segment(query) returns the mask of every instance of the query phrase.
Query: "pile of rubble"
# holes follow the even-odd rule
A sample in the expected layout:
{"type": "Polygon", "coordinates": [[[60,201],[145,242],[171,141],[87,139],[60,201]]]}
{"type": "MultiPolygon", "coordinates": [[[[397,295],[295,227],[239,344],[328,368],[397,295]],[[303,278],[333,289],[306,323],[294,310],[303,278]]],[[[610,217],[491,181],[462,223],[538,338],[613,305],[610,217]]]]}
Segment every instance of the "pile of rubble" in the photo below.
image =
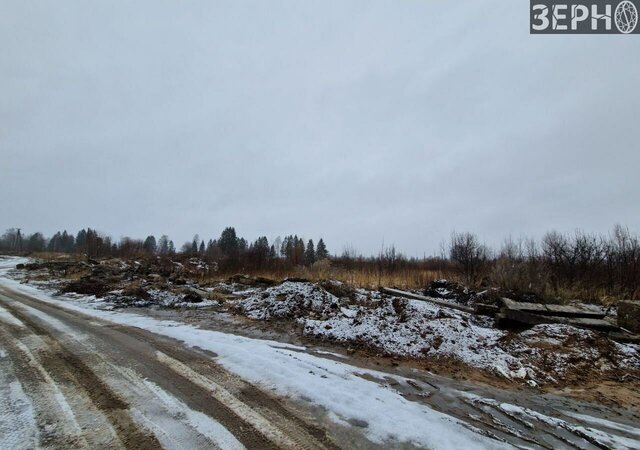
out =
{"type": "Polygon", "coordinates": [[[519,302],[548,303],[549,299],[543,298],[536,293],[528,292],[524,292],[488,287],[484,289],[478,290],[471,289],[458,283],[451,281],[442,279],[431,282],[424,290],[423,294],[428,297],[443,299],[459,304],[472,307],[479,303],[499,306],[500,302],[500,298],[506,297],[519,302]]]}
{"type": "Polygon", "coordinates": [[[470,366],[489,371],[509,379],[521,379],[532,385],[564,381],[578,376],[585,379],[593,375],[620,378],[630,373],[640,374],[640,347],[629,344],[620,344],[597,332],[560,324],[539,324],[520,332],[496,328],[493,318],[453,309],[428,302],[383,294],[379,292],[360,289],[350,289],[338,282],[320,284],[286,282],[231,302],[235,310],[253,319],[266,320],[293,320],[300,326],[304,335],[335,342],[389,356],[454,360],[470,366]],[[339,297],[328,290],[344,295],[339,297]]]}
{"type": "Polygon", "coordinates": [[[150,258],[146,260],[128,262],[118,259],[78,261],[42,261],[20,265],[16,268],[25,270],[25,281],[45,281],[51,287],[56,287],[60,294],[76,294],[103,299],[106,305],[111,308],[136,307],[153,305],[170,306],[211,306],[223,298],[216,293],[201,289],[192,280],[203,274],[208,268],[205,263],[195,258],[188,260],[184,263],[157,258],[150,258]]]}

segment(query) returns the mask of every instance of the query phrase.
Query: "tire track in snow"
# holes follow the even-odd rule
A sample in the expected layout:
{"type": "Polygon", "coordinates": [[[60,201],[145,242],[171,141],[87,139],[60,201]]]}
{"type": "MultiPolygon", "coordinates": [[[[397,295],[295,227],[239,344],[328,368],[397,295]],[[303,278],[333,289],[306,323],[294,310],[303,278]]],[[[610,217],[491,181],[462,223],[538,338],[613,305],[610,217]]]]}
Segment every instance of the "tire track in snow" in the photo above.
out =
{"type": "Polygon", "coordinates": [[[81,448],[89,445],[84,437],[75,416],[60,389],[51,377],[34,356],[30,349],[19,340],[12,337],[19,334],[19,329],[5,327],[0,327],[0,337],[14,368],[16,375],[27,394],[31,399],[34,410],[38,436],[38,446],[58,448],[81,448]]]}
{"type": "Polygon", "coordinates": [[[157,350],[156,355],[158,360],[185,378],[199,386],[213,397],[255,428],[278,448],[305,449],[326,448],[316,444],[313,438],[304,431],[299,429],[293,424],[282,421],[269,421],[253,408],[243,402],[209,377],[200,374],[179,361],[157,350]]]}
{"type": "MultiPolygon", "coordinates": [[[[179,385],[178,390],[193,395],[193,388],[197,389],[194,400],[208,397],[206,414],[221,423],[249,448],[283,448],[298,449],[337,448],[327,437],[322,429],[309,425],[289,412],[280,402],[271,398],[258,389],[226,371],[211,361],[209,357],[194,358],[193,352],[169,347],[151,334],[134,328],[118,326],[98,320],[87,321],[83,315],[60,310],[19,294],[4,290],[4,302],[34,333],[55,341],[52,345],[74,347],[66,335],[71,328],[78,345],[88,345],[88,337],[107,342],[112,341],[114,345],[126,345],[125,353],[134,347],[140,352],[140,342],[163,350],[164,360],[153,359],[174,375],[170,376],[160,367],[153,367],[154,377],[169,380],[169,384],[179,385]],[[206,377],[175,358],[179,358],[206,373],[206,377]],[[223,396],[223,402],[210,395],[214,385],[216,393],[223,396]],[[56,328],[57,334],[48,332],[49,327],[56,328]],[[230,386],[232,393],[222,385],[230,386]]],[[[132,418],[158,431],[154,424],[158,417],[149,417],[149,412],[128,404],[132,418]]],[[[90,358],[81,351],[73,362],[81,361],[86,367],[90,358]]],[[[93,349],[93,359],[99,358],[99,350],[93,349]]],[[[121,370],[116,365],[110,364],[114,370],[121,370]]],[[[90,367],[102,365],[91,362],[90,367]]],[[[214,443],[210,442],[206,447],[211,448],[214,443]]]]}
{"type": "Polygon", "coordinates": [[[34,334],[40,337],[45,346],[32,354],[32,358],[54,385],[70,387],[74,390],[86,395],[95,408],[107,419],[121,444],[126,447],[134,447],[140,449],[158,449],[160,445],[156,438],[148,432],[141,430],[129,414],[127,402],[122,399],[105,383],[98,377],[94,371],[79,358],[60,344],[50,332],[38,324],[26,314],[5,302],[4,306],[9,312],[23,323],[34,334]]]}

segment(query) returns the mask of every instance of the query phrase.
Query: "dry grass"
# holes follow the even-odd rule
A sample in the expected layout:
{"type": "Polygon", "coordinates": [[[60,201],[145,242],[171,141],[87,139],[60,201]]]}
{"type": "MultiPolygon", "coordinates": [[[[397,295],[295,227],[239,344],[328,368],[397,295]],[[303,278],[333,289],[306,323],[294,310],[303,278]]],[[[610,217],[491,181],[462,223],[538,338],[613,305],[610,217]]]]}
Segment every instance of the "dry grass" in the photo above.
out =
{"type": "Polygon", "coordinates": [[[80,254],[74,253],[63,253],[41,252],[35,252],[28,255],[32,258],[40,260],[49,261],[69,261],[71,262],[86,261],[86,256],[80,254]]]}
{"type": "MultiPolygon", "coordinates": [[[[388,269],[380,270],[375,263],[359,264],[355,262],[350,266],[323,259],[309,267],[301,266],[287,268],[282,266],[259,270],[240,270],[232,272],[212,272],[195,278],[200,282],[205,284],[228,280],[229,276],[239,273],[251,276],[262,277],[278,281],[287,278],[303,278],[314,282],[331,279],[339,280],[351,286],[377,290],[380,286],[395,287],[402,289],[423,289],[433,280],[446,279],[464,284],[464,276],[452,266],[448,268],[438,269],[433,266],[407,265],[392,270],[388,269]]],[[[483,279],[489,285],[519,292],[535,293],[541,298],[554,303],[564,303],[578,299],[583,302],[608,305],[614,304],[619,300],[640,296],[640,290],[633,296],[617,295],[601,287],[586,283],[574,283],[570,286],[563,284],[553,286],[547,272],[539,268],[535,270],[525,264],[507,264],[501,260],[484,270],[483,279]]],[[[69,262],[86,261],[86,256],[78,254],[50,253],[32,253],[30,256],[44,261],[69,262]]],[[[90,273],[90,269],[62,271],[59,275],[69,280],[77,280],[90,273]]],[[[469,286],[480,290],[482,286],[469,286]]],[[[144,260],[143,256],[133,259],[144,260]]]]}
{"type": "Polygon", "coordinates": [[[331,272],[330,278],[339,280],[355,287],[360,287],[374,289],[384,286],[406,289],[422,289],[431,282],[438,279],[447,278],[452,278],[449,275],[439,271],[427,270],[407,270],[397,271],[390,273],[379,273],[375,271],[353,269],[349,270],[345,269],[336,269],[331,272]]]}
{"type": "MultiPolygon", "coordinates": [[[[351,286],[372,289],[376,289],[382,286],[395,287],[406,289],[422,289],[432,281],[443,278],[458,279],[454,274],[441,271],[416,269],[400,270],[380,273],[376,270],[364,269],[348,269],[332,267],[327,261],[322,263],[317,263],[310,267],[298,267],[287,270],[276,270],[242,271],[242,273],[251,276],[268,278],[274,280],[282,280],[286,278],[301,278],[316,282],[331,279],[341,281],[351,286]]],[[[213,276],[204,277],[201,281],[212,282],[225,280],[232,274],[220,273],[213,276]]]]}

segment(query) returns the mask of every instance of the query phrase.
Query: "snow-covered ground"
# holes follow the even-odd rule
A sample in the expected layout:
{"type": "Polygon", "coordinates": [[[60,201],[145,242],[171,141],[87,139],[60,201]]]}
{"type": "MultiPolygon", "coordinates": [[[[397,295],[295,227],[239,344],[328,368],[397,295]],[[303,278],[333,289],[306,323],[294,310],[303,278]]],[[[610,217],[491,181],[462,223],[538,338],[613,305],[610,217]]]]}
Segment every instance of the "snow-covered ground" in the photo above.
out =
{"type": "Polygon", "coordinates": [[[560,324],[539,325],[521,333],[512,333],[495,328],[493,320],[422,301],[382,295],[378,292],[359,289],[349,298],[338,298],[316,284],[286,282],[236,301],[236,309],[250,318],[264,320],[297,319],[305,335],[372,349],[388,355],[419,358],[450,358],[480,369],[486,369],[506,378],[526,380],[529,384],[554,382],[568,372],[587,368],[605,373],[613,370],[640,369],[640,354],[638,346],[618,343],[591,331],[560,324]]]}
{"type": "MultiPolygon", "coordinates": [[[[8,372],[1,369],[4,364],[0,364],[0,448],[7,449],[30,449],[36,447],[37,437],[37,429],[33,407],[31,401],[24,391],[20,382],[8,372]]],[[[8,357],[4,351],[0,348],[0,360],[4,359],[8,357]]]]}

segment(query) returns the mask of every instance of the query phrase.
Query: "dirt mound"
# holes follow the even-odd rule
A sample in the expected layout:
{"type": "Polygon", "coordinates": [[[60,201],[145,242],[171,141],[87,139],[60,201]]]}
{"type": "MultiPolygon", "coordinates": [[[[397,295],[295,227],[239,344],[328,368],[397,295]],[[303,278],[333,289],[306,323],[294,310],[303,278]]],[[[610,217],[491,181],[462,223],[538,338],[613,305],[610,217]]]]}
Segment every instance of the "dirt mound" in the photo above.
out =
{"type": "Polygon", "coordinates": [[[320,286],[325,290],[336,297],[341,298],[345,298],[354,299],[356,295],[356,289],[342,282],[335,280],[328,280],[319,283],[320,286]]]}
{"type": "Polygon", "coordinates": [[[268,287],[273,286],[278,284],[278,282],[274,280],[268,278],[262,277],[252,277],[247,275],[241,274],[237,274],[229,277],[228,282],[230,283],[241,284],[246,286],[261,287],[268,287]]]}
{"type": "Polygon", "coordinates": [[[122,290],[122,296],[129,297],[133,297],[138,298],[144,300],[150,300],[151,296],[147,290],[139,286],[137,287],[128,287],[122,290]]]}
{"type": "Polygon", "coordinates": [[[638,346],[619,344],[596,332],[561,324],[545,324],[536,326],[524,332],[507,334],[500,344],[501,348],[518,358],[523,364],[533,369],[537,378],[547,382],[564,382],[587,381],[602,377],[621,378],[626,374],[640,372],[640,352],[638,346]]]}
{"type": "Polygon", "coordinates": [[[105,282],[92,278],[83,278],[77,281],[72,281],[65,284],[59,291],[63,293],[75,293],[85,295],[93,295],[97,297],[101,297],[108,293],[111,289],[105,282]]]}
{"type": "Polygon", "coordinates": [[[187,291],[182,298],[183,303],[184,302],[191,303],[201,303],[203,300],[202,296],[197,293],[192,291],[187,291]]]}

